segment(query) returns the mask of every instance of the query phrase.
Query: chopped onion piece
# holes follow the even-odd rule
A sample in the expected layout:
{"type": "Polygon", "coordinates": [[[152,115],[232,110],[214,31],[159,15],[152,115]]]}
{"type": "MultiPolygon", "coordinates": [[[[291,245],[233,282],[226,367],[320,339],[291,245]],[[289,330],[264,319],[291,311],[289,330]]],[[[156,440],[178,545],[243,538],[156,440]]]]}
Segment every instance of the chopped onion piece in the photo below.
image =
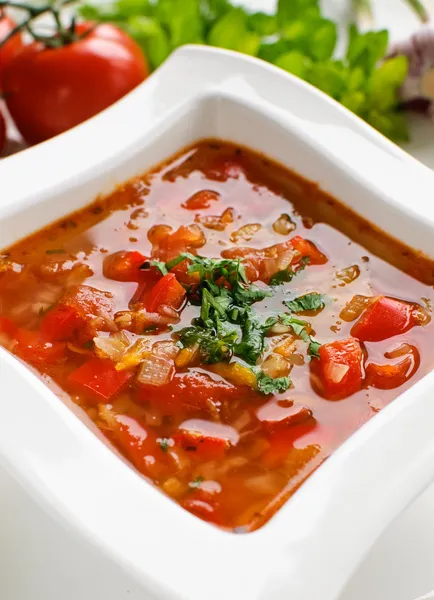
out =
{"type": "Polygon", "coordinates": [[[118,362],[131,344],[130,339],[124,331],[123,331],[107,336],[98,335],[93,339],[97,355],[101,358],[108,358],[114,362],[118,362]]]}
{"type": "Polygon", "coordinates": [[[151,347],[151,343],[148,339],[144,338],[139,338],[127,352],[122,356],[120,361],[116,365],[116,370],[124,370],[131,369],[138,365],[146,357],[150,354],[151,347]]]}
{"type": "Polygon", "coordinates": [[[243,241],[250,241],[257,232],[261,229],[261,225],[257,223],[253,223],[255,224],[250,224],[243,226],[237,230],[231,233],[230,238],[231,242],[236,243],[243,241]]]}
{"type": "Polygon", "coordinates": [[[285,358],[279,354],[271,354],[261,363],[261,368],[264,373],[270,377],[274,378],[287,376],[291,372],[292,364],[285,358]]]}
{"type": "Polygon", "coordinates": [[[357,279],[360,275],[360,270],[359,266],[355,264],[345,268],[337,272],[336,273],[336,277],[341,280],[344,284],[348,284],[352,282],[357,279]]]}
{"type": "Polygon", "coordinates": [[[180,350],[176,343],[171,340],[162,340],[164,341],[159,341],[153,344],[152,349],[152,353],[164,358],[170,359],[174,359],[178,354],[180,350]]]}
{"type": "Polygon", "coordinates": [[[283,213],[273,224],[273,230],[277,233],[283,235],[287,235],[296,229],[296,225],[295,223],[288,214],[283,213]]]}
{"type": "Polygon", "coordinates": [[[173,361],[153,354],[149,354],[141,363],[140,369],[137,378],[138,382],[143,385],[161,386],[167,384],[170,380],[174,370],[174,366],[173,361]]]}
{"type": "Polygon", "coordinates": [[[355,295],[349,303],[347,303],[340,313],[340,318],[345,321],[349,322],[353,321],[359,317],[362,313],[374,299],[373,297],[368,297],[360,295],[355,295]]]}

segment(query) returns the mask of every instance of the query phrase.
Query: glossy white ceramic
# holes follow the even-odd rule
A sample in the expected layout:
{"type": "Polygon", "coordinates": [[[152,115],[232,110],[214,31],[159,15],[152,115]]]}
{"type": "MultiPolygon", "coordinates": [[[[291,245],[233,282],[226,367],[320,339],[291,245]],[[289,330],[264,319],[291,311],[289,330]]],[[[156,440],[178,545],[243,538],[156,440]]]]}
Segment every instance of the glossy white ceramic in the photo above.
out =
{"type": "MultiPolygon", "coordinates": [[[[25,488],[28,504],[37,503],[56,520],[52,530],[57,551],[70,564],[69,531],[95,561],[95,572],[81,578],[53,573],[54,582],[38,600],[82,600],[131,598],[177,600],[335,600],[351,573],[383,528],[434,479],[434,374],[428,375],[358,431],[298,491],[266,526],[251,534],[239,535],[223,532],[190,515],[145,482],[91,432],[64,403],[15,358],[0,351],[0,476],[7,486],[25,488]],[[104,595],[101,595],[99,561],[104,559],[104,595]],[[119,591],[126,577],[131,582],[132,594],[119,591]]],[[[204,137],[221,137],[259,150],[307,177],[394,236],[434,257],[433,173],[320,92],[270,65],[225,51],[189,47],[176,52],[149,80],[108,110],[66,134],[0,162],[0,248],[91,201],[98,194],[110,191],[116,184],[151,167],[185,145],[204,137]]],[[[9,587],[7,600],[35,600],[17,588],[9,587]]]]}

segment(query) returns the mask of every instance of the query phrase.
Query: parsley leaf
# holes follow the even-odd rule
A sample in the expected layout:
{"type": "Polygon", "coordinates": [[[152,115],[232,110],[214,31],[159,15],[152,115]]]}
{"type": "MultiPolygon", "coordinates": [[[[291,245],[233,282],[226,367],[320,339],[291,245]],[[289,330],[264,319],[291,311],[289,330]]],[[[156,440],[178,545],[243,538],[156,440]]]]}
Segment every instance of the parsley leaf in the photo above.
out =
{"type": "Polygon", "coordinates": [[[291,381],[289,377],[284,377],[272,378],[267,375],[262,371],[257,372],[257,382],[258,390],[263,394],[267,395],[277,393],[285,392],[291,385],[291,381]]]}
{"type": "Polygon", "coordinates": [[[228,361],[232,357],[234,345],[238,338],[238,332],[234,330],[222,335],[217,334],[214,330],[207,330],[197,326],[192,326],[182,329],[178,332],[180,344],[184,347],[190,347],[198,344],[201,361],[208,364],[212,364],[223,361],[228,361]]]}
{"type": "MultiPolygon", "coordinates": [[[[150,265],[153,266],[159,270],[163,276],[167,275],[168,273],[168,271],[164,262],[153,260],[151,262],[150,260],[150,265]]],[[[145,265],[147,264],[146,262],[145,265]]]]}
{"type": "Polygon", "coordinates": [[[258,318],[253,313],[249,313],[241,327],[242,333],[242,337],[241,342],[236,345],[234,349],[236,356],[243,358],[248,364],[255,364],[263,352],[265,343],[265,335],[269,328],[267,325],[262,324],[258,318]]]}
{"type": "Polygon", "coordinates": [[[308,344],[308,354],[312,357],[319,357],[319,347],[322,345],[310,335],[308,333],[306,328],[309,324],[305,321],[296,318],[286,313],[284,313],[279,315],[279,319],[281,323],[287,326],[291,327],[295,335],[299,337],[308,344]]]}
{"type": "Polygon", "coordinates": [[[284,303],[287,307],[291,313],[296,313],[308,311],[318,311],[325,307],[324,296],[316,292],[304,295],[289,301],[284,301],[284,303]]]}

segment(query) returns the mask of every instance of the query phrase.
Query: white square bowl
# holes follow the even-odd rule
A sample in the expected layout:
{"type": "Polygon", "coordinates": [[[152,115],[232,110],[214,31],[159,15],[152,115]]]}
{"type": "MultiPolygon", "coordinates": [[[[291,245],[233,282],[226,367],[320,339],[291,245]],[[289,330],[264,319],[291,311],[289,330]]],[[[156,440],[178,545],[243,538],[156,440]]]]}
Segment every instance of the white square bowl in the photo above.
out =
{"type": "MultiPolygon", "coordinates": [[[[106,600],[120,600],[115,582],[127,571],[142,599],[179,600],[335,600],[358,563],[387,524],[434,479],[434,373],[427,375],[352,436],[296,493],[262,529],[242,536],[224,532],[192,516],[142,479],[85,426],[67,406],[13,356],[0,349],[0,471],[8,485],[24,486],[31,502],[37,502],[56,519],[59,554],[68,529],[108,560],[106,600]]],[[[434,204],[431,200],[434,174],[332,100],[305,83],[265,63],[225,51],[191,47],[178,50],[151,78],[114,106],[68,133],[0,162],[0,249],[84,205],[131,177],[147,170],[184,146],[202,138],[216,137],[248,146],[284,164],[309,179],[391,235],[434,257],[434,204]]],[[[68,597],[84,600],[98,599],[98,582],[87,578],[85,590],[79,577],[68,582],[68,597]]],[[[57,591],[37,600],[57,600],[65,581],[59,577],[57,591]]],[[[31,600],[14,593],[6,600],[31,600]]]]}

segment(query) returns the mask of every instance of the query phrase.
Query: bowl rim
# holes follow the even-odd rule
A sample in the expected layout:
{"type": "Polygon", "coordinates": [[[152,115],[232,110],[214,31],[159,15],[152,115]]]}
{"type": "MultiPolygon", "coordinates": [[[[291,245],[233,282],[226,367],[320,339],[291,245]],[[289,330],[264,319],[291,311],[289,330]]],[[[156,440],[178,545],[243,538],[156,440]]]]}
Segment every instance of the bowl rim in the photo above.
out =
{"type": "MultiPolygon", "coordinates": [[[[434,388],[434,372],[427,375],[346,441],[261,530],[240,536],[218,530],[182,510],[152,486],[148,486],[109,449],[19,361],[0,348],[0,365],[6,390],[17,390],[16,397],[34,396],[22,403],[30,417],[24,440],[13,435],[22,413],[12,406],[0,423],[0,462],[33,497],[76,534],[83,536],[143,584],[144,589],[159,598],[202,600],[204,588],[209,590],[207,600],[227,599],[256,600],[279,600],[292,594],[298,600],[333,600],[379,534],[398,513],[431,482],[434,476],[434,444],[428,427],[434,412],[428,402],[434,388]],[[58,449],[54,458],[42,441],[36,439],[29,426],[42,418],[47,437],[58,449]],[[129,529],[109,517],[112,510],[127,503],[129,529]],[[412,436],[412,453],[403,452],[402,436],[411,428],[418,432],[412,436]],[[85,506],[83,495],[73,484],[95,494],[93,506],[85,506]],[[101,476],[97,481],[88,457],[101,466],[101,476]],[[100,508],[106,494],[114,494],[109,507],[100,508]],[[195,569],[191,577],[189,552],[194,553],[195,569]],[[369,486],[374,486],[378,499],[374,507],[369,486]],[[215,577],[215,564],[219,564],[219,577],[215,577]],[[125,486],[124,493],[115,482],[125,486]],[[142,515],[145,504],[149,514],[142,515]],[[136,526],[139,518],[145,525],[136,526]],[[141,539],[145,526],[146,540],[141,539]]],[[[283,122],[289,118],[322,153],[326,147],[343,170],[358,170],[354,160],[379,161],[387,174],[396,170],[398,183],[393,188],[384,173],[368,183],[364,174],[356,173],[368,185],[375,185],[393,195],[408,177],[418,179],[418,189],[434,181],[433,173],[336,102],[308,84],[268,63],[228,51],[192,46],[177,50],[147,81],[106,111],[60,136],[0,161],[0,179],[8,193],[0,199],[0,223],[39,203],[44,196],[57,196],[77,179],[93,178],[92,170],[109,168],[118,155],[137,144],[154,122],[157,127],[178,108],[207,97],[228,95],[234,77],[247,82],[255,94],[248,100],[266,122],[269,111],[283,122]],[[282,98],[273,98],[269,88],[273,82],[305,98],[304,117],[294,117],[294,107],[285,107],[282,98]],[[144,107],[140,127],[124,126],[140,107],[144,107]],[[183,72],[185,86],[172,84],[176,72],[183,72]],[[355,142],[364,154],[345,155],[355,142]],[[116,147],[108,143],[107,129],[116,133],[116,147]],[[65,163],[64,156],[74,156],[74,165],[65,163]],[[319,113],[326,124],[317,122],[319,113]]],[[[399,209],[425,221],[432,230],[434,210],[422,214],[426,201],[407,208],[403,192],[399,209]]]]}

